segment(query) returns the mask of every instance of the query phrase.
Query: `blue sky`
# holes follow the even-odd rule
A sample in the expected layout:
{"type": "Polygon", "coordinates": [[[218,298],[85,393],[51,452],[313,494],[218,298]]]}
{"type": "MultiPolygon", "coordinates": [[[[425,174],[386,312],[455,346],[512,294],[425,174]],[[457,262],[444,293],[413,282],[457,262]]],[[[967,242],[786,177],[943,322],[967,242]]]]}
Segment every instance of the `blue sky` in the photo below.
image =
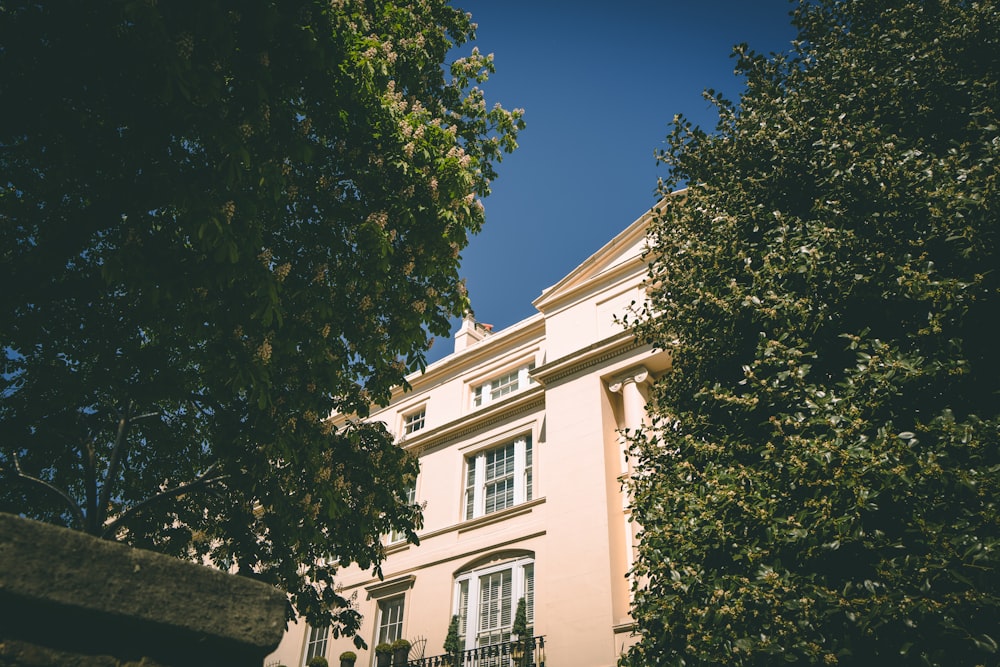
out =
{"type": "MultiPolygon", "coordinates": [[[[733,73],[732,45],[743,41],[760,53],[787,50],[795,34],[788,13],[792,7],[787,0],[728,0],[693,2],[634,0],[611,2],[551,0],[455,0],[479,24],[475,46],[495,56],[496,74],[483,86],[488,103],[524,108],[527,127],[519,137],[520,148],[502,162],[492,195],[485,200],[486,226],[463,253],[462,269],[477,319],[501,329],[535,313],[531,303],[545,288],[555,283],[653,205],[657,178],[666,172],[655,164],[654,150],[663,147],[670,120],[679,112],[706,129],[714,128],[716,115],[701,93],[710,87],[736,100],[743,84],[733,73]]],[[[454,350],[451,340],[438,340],[427,357],[433,361],[454,350]]],[[[467,44],[456,55],[472,50],[467,44]]]]}

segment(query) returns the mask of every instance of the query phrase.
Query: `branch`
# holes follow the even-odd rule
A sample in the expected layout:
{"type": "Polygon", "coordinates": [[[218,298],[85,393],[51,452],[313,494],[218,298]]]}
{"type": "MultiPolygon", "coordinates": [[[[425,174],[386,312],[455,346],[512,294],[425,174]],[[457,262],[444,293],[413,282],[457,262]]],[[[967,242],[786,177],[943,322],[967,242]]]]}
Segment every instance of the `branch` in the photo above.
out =
{"type": "Polygon", "coordinates": [[[214,463],[193,480],[163,491],[133,506],[105,525],[101,533],[101,537],[106,539],[120,526],[128,519],[152,503],[161,500],[181,495],[199,487],[205,487],[227,478],[228,475],[209,476],[217,467],[219,463],[214,463]]]}
{"type": "Polygon", "coordinates": [[[221,405],[207,397],[196,394],[190,394],[189,399],[194,407],[204,416],[210,416],[205,412],[204,405],[208,405],[208,408],[218,413],[222,413],[222,409],[221,405]]]}
{"type": "Polygon", "coordinates": [[[97,513],[98,497],[95,444],[95,440],[92,436],[86,444],[85,451],[81,452],[81,457],[84,468],[85,476],[85,493],[87,506],[86,515],[88,522],[85,530],[89,533],[96,533],[96,523],[90,525],[97,513]]]}
{"type": "Polygon", "coordinates": [[[94,533],[98,532],[96,528],[104,522],[110,500],[112,481],[117,477],[122,451],[131,417],[132,403],[129,399],[124,413],[120,415],[116,436],[107,471],[101,490],[97,509],[98,514],[92,518],[94,533]]]}
{"type": "Polygon", "coordinates": [[[191,404],[194,408],[201,416],[206,417],[210,417],[205,411],[199,402],[193,399],[192,398],[191,404]]]}
{"type": "Polygon", "coordinates": [[[59,495],[65,501],[77,523],[81,529],[85,529],[86,524],[83,512],[78,503],[70,497],[67,493],[50,483],[39,478],[26,474],[21,467],[17,454],[13,454],[13,458],[17,475],[20,479],[38,484],[47,489],[59,495]]]}

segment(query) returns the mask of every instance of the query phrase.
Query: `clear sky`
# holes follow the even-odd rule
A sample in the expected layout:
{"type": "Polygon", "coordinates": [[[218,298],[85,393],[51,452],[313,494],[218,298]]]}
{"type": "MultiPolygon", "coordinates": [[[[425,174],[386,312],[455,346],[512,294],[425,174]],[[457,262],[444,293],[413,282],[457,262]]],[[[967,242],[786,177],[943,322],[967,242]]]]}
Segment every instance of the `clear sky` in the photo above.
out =
{"type": "MultiPolygon", "coordinates": [[[[732,45],[743,42],[759,53],[787,50],[796,33],[789,20],[789,0],[660,0],[577,1],[561,0],[455,0],[455,5],[469,11],[478,25],[476,45],[483,53],[494,53],[497,71],[483,87],[489,107],[497,101],[507,108],[524,107],[527,128],[520,134],[518,150],[502,162],[492,195],[485,200],[486,226],[463,253],[462,269],[477,319],[503,329],[537,312],[530,303],[652,206],[658,177],[666,173],[655,164],[654,150],[663,147],[670,120],[679,112],[706,129],[714,128],[717,115],[701,94],[707,87],[736,100],[743,84],[733,73],[732,45]]],[[[427,357],[431,362],[453,351],[452,340],[438,340],[427,357]]],[[[465,45],[456,55],[467,53],[473,45],[465,45]]]]}

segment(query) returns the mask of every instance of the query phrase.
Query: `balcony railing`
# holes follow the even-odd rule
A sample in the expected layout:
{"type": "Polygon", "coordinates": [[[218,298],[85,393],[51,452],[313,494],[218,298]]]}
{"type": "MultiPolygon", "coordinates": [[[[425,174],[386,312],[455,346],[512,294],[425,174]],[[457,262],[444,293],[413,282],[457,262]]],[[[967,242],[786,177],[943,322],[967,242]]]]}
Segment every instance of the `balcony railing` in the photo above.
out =
{"type": "Polygon", "coordinates": [[[519,641],[513,641],[474,648],[452,655],[444,654],[407,661],[407,667],[545,667],[545,636],[532,636],[519,641]]]}

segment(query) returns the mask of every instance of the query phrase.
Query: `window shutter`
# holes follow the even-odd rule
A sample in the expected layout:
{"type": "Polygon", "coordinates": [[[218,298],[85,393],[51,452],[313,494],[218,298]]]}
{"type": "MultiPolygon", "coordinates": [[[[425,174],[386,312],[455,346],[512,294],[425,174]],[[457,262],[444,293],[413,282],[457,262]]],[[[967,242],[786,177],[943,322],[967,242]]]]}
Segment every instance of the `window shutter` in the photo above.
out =
{"type": "Polygon", "coordinates": [[[479,622],[478,633],[483,633],[491,629],[491,613],[492,607],[491,603],[492,583],[492,577],[486,576],[481,579],[480,588],[479,615],[478,624],[479,622]]]}
{"type": "Polygon", "coordinates": [[[468,648],[489,646],[509,641],[518,602],[525,599],[526,619],[530,629],[534,624],[534,564],[532,558],[520,558],[513,561],[471,572],[456,580],[456,592],[454,601],[459,618],[459,628],[463,643],[468,648]]]}
{"type": "Polygon", "coordinates": [[[504,628],[509,629],[512,625],[513,610],[512,609],[512,581],[511,570],[506,570],[502,572],[502,588],[500,605],[501,607],[501,614],[500,625],[504,628]]]}
{"type": "Polygon", "coordinates": [[[459,635],[464,638],[467,634],[468,601],[469,593],[469,580],[467,579],[460,582],[458,608],[459,606],[459,635]]]}
{"type": "Polygon", "coordinates": [[[525,589],[526,611],[526,619],[529,626],[533,626],[534,616],[534,567],[532,563],[524,566],[525,589]]]}
{"type": "Polygon", "coordinates": [[[474,517],[475,509],[476,466],[477,462],[477,458],[467,459],[467,473],[465,495],[465,519],[469,520],[474,517]]]}
{"type": "Polygon", "coordinates": [[[532,441],[530,436],[527,436],[525,446],[525,462],[524,471],[525,493],[525,500],[529,501],[533,499],[533,472],[532,441]]]}

